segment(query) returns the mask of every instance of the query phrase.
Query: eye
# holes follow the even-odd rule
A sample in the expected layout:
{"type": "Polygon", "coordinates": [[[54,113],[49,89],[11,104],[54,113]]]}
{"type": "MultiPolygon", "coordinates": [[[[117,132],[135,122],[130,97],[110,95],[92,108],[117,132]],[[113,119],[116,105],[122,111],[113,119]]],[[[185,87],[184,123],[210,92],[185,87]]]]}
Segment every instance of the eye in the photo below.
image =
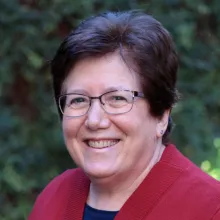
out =
{"type": "Polygon", "coordinates": [[[111,99],[113,101],[127,101],[127,99],[125,97],[121,96],[112,96],[111,99]]]}
{"type": "Polygon", "coordinates": [[[89,98],[85,96],[73,95],[72,95],[68,97],[67,102],[67,106],[73,108],[80,108],[87,107],[89,104],[89,98]]]}
{"type": "Polygon", "coordinates": [[[127,98],[123,96],[119,95],[111,95],[111,97],[110,95],[106,101],[107,104],[113,107],[120,107],[126,105],[128,102],[127,98]]]}
{"type": "Polygon", "coordinates": [[[86,99],[82,97],[76,97],[78,98],[74,98],[70,101],[70,105],[75,105],[86,102],[86,99]]]}

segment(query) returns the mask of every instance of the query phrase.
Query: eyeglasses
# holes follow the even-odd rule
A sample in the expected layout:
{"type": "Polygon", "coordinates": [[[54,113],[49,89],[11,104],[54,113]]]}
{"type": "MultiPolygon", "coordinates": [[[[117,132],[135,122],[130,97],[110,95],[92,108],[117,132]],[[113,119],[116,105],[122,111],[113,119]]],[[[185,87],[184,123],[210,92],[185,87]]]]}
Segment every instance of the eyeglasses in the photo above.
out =
{"type": "Polygon", "coordinates": [[[102,107],[106,113],[111,114],[121,114],[129,112],[132,109],[135,98],[136,97],[144,98],[144,94],[140,92],[127,90],[117,90],[113,91],[107,92],[97,97],[90,97],[82,94],[74,93],[64,94],[59,96],[59,106],[61,111],[64,116],[71,117],[79,117],[85,115],[89,110],[91,106],[93,98],[94,99],[99,99],[100,102],[102,107]]]}

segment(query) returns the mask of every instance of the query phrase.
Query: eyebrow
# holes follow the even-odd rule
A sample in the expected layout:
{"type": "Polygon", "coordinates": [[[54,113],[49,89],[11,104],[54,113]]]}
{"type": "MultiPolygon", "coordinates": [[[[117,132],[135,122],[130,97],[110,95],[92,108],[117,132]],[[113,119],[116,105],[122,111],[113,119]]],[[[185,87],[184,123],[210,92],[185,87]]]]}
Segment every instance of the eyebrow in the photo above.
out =
{"type": "MultiPolygon", "coordinates": [[[[112,86],[107,88],[106,88],[103,93],[104,93],[117,90],[126,90],[130,88],[126,88],[121,86],[112,86]]],[[[90,95],[88,91],[84,89],[72,89],[68,91],[67,94],[72,93],[78,93],[84,95],[82,94],[87,95],[89,96],[90,95]]]]}
{"type": "Polygon", "coordinates": [[[116,90],[125,90],[130,88],[126,88],[121,86],[110,86],[112,87],[108,87],[105,91],[106,92],[108,92],[116,90]]]}
{"type": "Polygon", "coordinates": [[[71,89],[71,90],[67,92],[66,90],[67,95],[68,94],[71,93],[77,93],[82,94],[89,95],[87,91],[83,89],[71,89]]]}

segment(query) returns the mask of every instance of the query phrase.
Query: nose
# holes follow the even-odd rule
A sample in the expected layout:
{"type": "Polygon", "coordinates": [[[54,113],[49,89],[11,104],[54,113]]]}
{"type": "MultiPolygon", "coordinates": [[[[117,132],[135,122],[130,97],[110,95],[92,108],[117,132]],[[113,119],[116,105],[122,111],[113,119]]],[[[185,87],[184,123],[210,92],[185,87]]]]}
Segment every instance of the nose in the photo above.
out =
{"type": "Polygon", "coordinates": [[[91,130],[105,129],[109,127],[110,125],[110,121],[107,115],[101,105],[103,105],[98,101],[100,100],[93,100],[91,104],[91,106],[87,114],[87,118],[85,124],[86,122],[86,127],[91,130]]]}

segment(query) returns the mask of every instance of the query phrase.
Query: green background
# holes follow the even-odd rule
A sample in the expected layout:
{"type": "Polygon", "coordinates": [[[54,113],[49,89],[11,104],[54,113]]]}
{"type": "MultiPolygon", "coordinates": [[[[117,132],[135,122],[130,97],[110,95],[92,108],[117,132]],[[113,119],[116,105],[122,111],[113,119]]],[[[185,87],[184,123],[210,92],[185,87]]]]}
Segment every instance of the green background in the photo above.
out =
{"type": "Polygon", "coordinates": [[[91,15],[108,10],[118,11],[132,9],[142,9],[161,21],[173,36],[180,58],[180,64],[178,88],[182,95],[181,102],[173,109],[173,118],[176,125],[172,135],[173,141],[179,149],[205,171],[220,180],[220,24],[220,0],[154,0],[150,1],[132,0],[51,0],[0,0],[0,105],[1,109],[0,122],[0,220],[18,220],[26,219],[30,211],[36,196],[53,177],[74,165],[67,152],[64,145],[60,123],[54,102],[49,71],[49,63],[62,39],[83,19],[91,15]]]}

